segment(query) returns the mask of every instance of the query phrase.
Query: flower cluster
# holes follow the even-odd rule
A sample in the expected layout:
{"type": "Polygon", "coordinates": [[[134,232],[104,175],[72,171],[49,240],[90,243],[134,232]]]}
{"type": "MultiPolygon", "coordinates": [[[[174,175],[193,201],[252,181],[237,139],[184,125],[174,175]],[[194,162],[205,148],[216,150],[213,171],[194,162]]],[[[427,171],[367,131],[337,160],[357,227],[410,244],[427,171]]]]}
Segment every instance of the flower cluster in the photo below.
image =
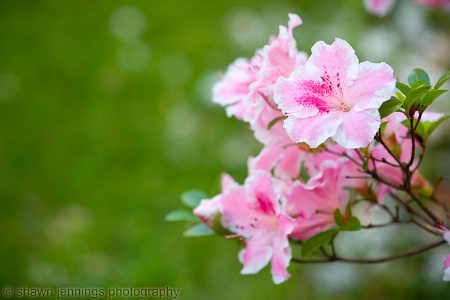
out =
{"type": "MultiPolygon", "coordinates": [[[[364,0],[364,5],[367,11],[374,15],[381,16],[385,16],[391,11],[395,4],[397,0],[364,0]]],[[[445,10],[450,11],[450,0],[414,0],[415,3],[431,8],[437,9],[441,9],[445,10]]]]}
{"type": "MultiPolygon", "coordinates": [[[[290,278],[287,268],[291,261],[302,262],[315,255],[314,259],[324,262],[337,260],[353,261],[339,256],[331,241],[342,231],[354,231],[364,228],[353,212],[353,207],[359,202],[367,202],[369,207],[380,207],[391,217],[391,223],[410,222],[427,231],[440,236],[446,229],[443,223],[437,228],[438,217],[428,205],[438,202],[434,197],[434,188],[418,170],[423,158],[427,139],[437,126],[449,116],[424,110],[445,91],[438,89],[450,76],[449,72],[443,76],[434,87],[430,85],[428,75],[422,70],[416,69],[408,79],[410,86],[395,81],[392,68],[385,63],[359,62],[354,50],[346,41],[337,38],[330,46],[321,40],[313,45],[310,56],[298,50],[292,30],[303,23],[299,16],[290,13],[288,27],[280,26],[278,36],[270,37],[269,44],[259,49],[251,59],[240,58],[234,61],[213,88],[213,101],[225,107],[227,114],[247,123],[263,146],[259,155],[248,158],[248,177],[241,186],[228,175],[223,175],[221,193],[212,198],[201,196],[194,205],[194,214],[210,229],[229,238],[238,238],[246,245],[238,256],[243,265],[242,274],[254,274],[270,263],[274,283],[278,284],[290,278]],[[398,210],[394,211],[384,203],[390,197],[397,201],[397,207],[406,211],[411,217],[402,221],[398,210]],[[290,240],[302,246],[303,259],[293,259],[290,240]]],[[[450,258],[446,257],[446,279],[450,279],[450,258]]],[[[443,243],[442,239],[429,246],[434,247],[443,243]]],[[[391,259],[407,256],[400,253],[391,259]]],[[[448,241],[448,230],[444,234],[448,241]]]]}

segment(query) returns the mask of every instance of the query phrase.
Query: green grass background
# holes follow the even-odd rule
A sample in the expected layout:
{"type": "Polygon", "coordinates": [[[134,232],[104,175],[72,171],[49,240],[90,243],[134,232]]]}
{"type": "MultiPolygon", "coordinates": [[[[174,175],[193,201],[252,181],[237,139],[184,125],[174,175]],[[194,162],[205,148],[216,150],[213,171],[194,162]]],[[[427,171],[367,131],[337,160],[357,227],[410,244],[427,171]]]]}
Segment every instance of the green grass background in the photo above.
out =
{"type": "MultiPolygon", "coordinates": [[[[299,48],[308,52],[315,41],[324,40],[330,44],[335,37],[345,38],[354,46],[359,56],[364,33],[374,28],[387,28],[398,42],[385,61],[395,66],[402,64],[402,53],[412,47],[399,31],[394,14],[382,19],[367,15],[360,0],[335,1],[201,0],[98,1],[52,0],[31,1],[1,0],[0,8],[0,285],[39,287],[56,286],[79,287],[171,287],[181,289],[180,299],[442,299],[450,295],[450,286],[440,281],[440,256],[434,257],[433,270],[424,256],[379,266],[351,266],[339,264],[319,266],[290,265],[291,280],[278,286],[273,285],[268,267],[256,275],[241,275],[237,254],[241,247],[237,242],[216,237],[184,238],[185,224],[164,222],[164,217],[169,211],[181,208],[180,193],[192,188],[205,189],[211,196],[219,192],[218,182],[222,172],[228,172],[240,182],[245,178],[247,157],[258,153],[260,147],[245,124],[226,117],[223,109],[209,102],[209,89],[217,74],[236,58],[252,56],[257,48],[264,46],[270,34],[278,34],[278,25],[287,25],[287,12],[298,13],[305,23],[295,30],[299,48]],[[114,16],[128,6],[135,14],[117,25],[114,16]],[[135,36],[125,40],[116,34],[115,27],[133,35],[134,29],[139,31],[135,36]]],[[[449,36],[448,15],[425,11],[426,26],[449,36]]],[[[446,158],[448,142],[444,139],[435,145],[441,158],[446,158]]],[[[435,68],[445,71],[449,69],[450,55],[435,68]]],[[[435,163],[436,169],[444,174],[449,165],[435,163]]],[[[361,51],[360,61],[377,59],[361,51]]]]}

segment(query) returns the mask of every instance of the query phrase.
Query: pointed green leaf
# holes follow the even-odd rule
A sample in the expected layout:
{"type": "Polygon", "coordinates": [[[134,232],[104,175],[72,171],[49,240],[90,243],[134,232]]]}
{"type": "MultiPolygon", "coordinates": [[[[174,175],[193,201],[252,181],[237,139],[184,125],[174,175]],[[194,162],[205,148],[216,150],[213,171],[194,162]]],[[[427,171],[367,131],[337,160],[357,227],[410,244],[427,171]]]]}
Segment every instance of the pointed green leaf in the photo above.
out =
{"type": "Polygon", "coordinates": [[[222,214],[218,213],[214,218],[212,224],[212,228],[215,233],[216,234],[222,236],[230,235],[233,234],[232,232],[222,226],[221,219],[222,214]]]}
{"type": "Polygon", "coordinates": [[[450,79],[450,71],[444,74],[444,75],[440,77],[434,87],[435,90],[436,88],[436,90],[440,88],[446,81],[450,79]]]}
{"type": "Polygon", "coordinates": [[[165,216],[165,220],[168,221],[181,221],[194,222],[198,222],[199,220],[191,211],[183,210],[177,210],[169,213],[165,216]]]}
{"type": "Polygon", "coordinates": [[[386,127],[389,122],[382,122],[380,125],[380,129],[381,133],[383,133],[386,127]]]}
{"type": "Polygon", "coordinates": [[[424,121],[426,122],[420,122],[423,124],[424,130],[426,137],[423,137],[425,141],[429,138],[429,137],[440,124],[446,120],[450,118],[450,114],[445,114],[445,115],[440,118],[440,119],[434,122],[424,121]]]}
{"type": "Polygon", "coordinates": [[[418,80],[412,84],[411,87],[412,90],[416,89],[420,87],[425,87],[428,85],[422,80],[418,80]]]}
{"type": "Polygon", "coordinates": [[[396,88],[399,90],[405,95],[410,91],[410,87],[405,84],[400,82],[396,82],[396,88]]]}
{"type": "Polygon", "coordinates": [[[304,166],[304,161],[301,165],[300,174],[302,180],[306,183],[310,178],[310,177],[304,166]]]}
{"type": "Polygon", "coordinates": [[[350,202],[349,200],[346,206],[345,213],[346,216],[351,218],[353,216],[352,211],[352,206],[353,200],[352,202],[350,198],[350,202]]]}
{"type": "Polygon", "coordinates": [[[189,237],[199,236],[214,235],[214,231],[212,230],[202,223],[197,223],[199,224],[194,225],[184,232],[184,236],[189,237]]]}
{"type": "Polygon", "coordinates": [[[398,111],[400,107],[401,107],[403,103],[401,101],[394,97],[392,97],[392,98],[382,103],[382,104],[379,109],[379,111],[381,119],[388,116],[394,112],[398,111]]]}
{"type": "Polygon", "coordinates": [[[417,68],[416,68],[409,74],[408,78],[408,82],[411,86],[416,82],[420,80],[424,82],[425,82],[426,85],[430,86],[430,79],[428,75],[423,69],[417,68]]]}
{"type": "Polygon", "coordinates": [[[343,223],[343,217],[341,212],[340,209],[337,208],[334,212],[334,220],[337,225],[341,226],[343,223]]]}
{"type": "Polygon", "coordinates": [[[403,94],[400,92],[395,92],[395,96],[399,101],[404,102],[405,98],[406,99],[404,95],[405,94],[403,94]]]}
{"type": "Polygon", "coordinates": [[[363,165],[362,166],[364,171],[368,171],[368,159],[366,159],[363,161],[363,165]]]}
{"type": "Polygon", "coordinates": [[[431,90],[426,94],[422,96],[421,101],[421,106],[426,107],[433,103],[438,97],[447,91],[448,90],[431,90]]]}
{"type": "Polygon", "coordinates": [[[341,231],[357,231],[361,229],[361,224],[358,218],[354,217],[351,217],[348,221],[343,224],[340,228],[341,231]]]}
{"type": "MultiPolygon", "coordinates": [[[[446,120],[450,118],[450,114],[446,114],[441,117],[441,118],[434,122],[426,121],[422,121],[416,126],[417,122],[417,120],[413,120],[413,126],[417,128],[415,130],[415,134],[419,135],[425,143],[426,142],[430,136],[439,125],[446,120]]],[[[401,123],[409,128],[410,124],[409,120],[405,120],[401,123]]]]}
{"type": "Polygon", "coordinates": [[[269,122],[268,127],[267,125],[267,129],[269,129],[269,130],[278,122],[286,119],[288,117],[286,116],[282,116],[278,117],[269,122]]]}
{"type": "Polygon", "coordinates": [[[405,111],[408,113],[412,105],[413,104],[424,94],[429,90],[429,87],[425,86],[421,86],[415,89],[411,89],[406,95],[406,98],[403,104],[405,111]]]}
{"type": "Polygon", "coordinates": [[[200,190],[194,190],[189,190],[185,192],[181,195],[181,201],[187,206],[191,208],[195,208],[199,205],[200,201],[204,199],[208,199],[208,195],[204,192],[200,190]]]}
{"type": "Polygon", "coordinates": [[[336,229],[333,229],[317,234],[304,242],[302,248],[302,256],[306,257],[310,255],[316,251],[330,242],[335,236],[338,232],[338,230],[336,229]]]}

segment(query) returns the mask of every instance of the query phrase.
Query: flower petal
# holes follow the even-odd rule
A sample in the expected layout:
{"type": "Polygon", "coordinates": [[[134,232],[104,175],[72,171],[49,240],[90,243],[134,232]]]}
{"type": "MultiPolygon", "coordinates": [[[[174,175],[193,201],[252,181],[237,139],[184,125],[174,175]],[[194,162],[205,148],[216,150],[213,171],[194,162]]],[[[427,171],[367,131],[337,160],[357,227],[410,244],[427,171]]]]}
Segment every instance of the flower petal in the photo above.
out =
{"type": "Polygon", "coordinates": [[[290,115],[284,122],[284,126],[290,138],[295,142],[304,142],[313,148],[317,147],[329,137],[335,135],[338,128],[341,125],[342,121],[340,114],[319,114],[313,117],[302,119],[295,118],[295,117],[290,115]]]}
{"type": "Polygon", "coordinates": [[[274,233],[270,234],[270,232],[264,231],[260,231],[260,232],[247,240],[246,248],[242,250],[239,254],[239,259],[243,265],[243,269],[241,270],[241,274],[254,274],[258,272],[267,265],[270,261],[273,253],[273,249],[270,244],[274,237],[274,233]]]}
{"type": "Polygon", "coordinates": [[[367,11],[370,13],[381,17],[384,16],[391,10],[395,3],[395,0],[364,0],[364,5],[367,11]]]}
{"type": "Polygon", "coordinates": [[[312,55],[304,66],[308,68],[311,64],[322,71],[323,75],[328,75],[330,83],[334,86],[338,86],[339,82],[341,87],[345,88],[345,85],[350,84],[355,80],[358,74],[359,62],[354,50],[349,43],[344,40],[336,38],[334,44],[328,45],[322,41],[317,42],[311,49],[312,55]]]}
{"type": "Polygon", "coordinates": [[[443,280],[449,282],[450,280],[450,254],[449,254],[444,258],[443,263],[444,273],[443,280]]]}
{"type": "Polygon", "coordinates": [[[362,62],[359,67],[359,72],[358,77],[353,86],[349,87],[347,94],[347,97],[355,103],[352,104],[357,112],[369,108],[379,108],[383,102],[389,99],[394,94],[395,86],[395,81],[392,68],[388,65],[384,63],[380,63],[362,62]]]}
{"type": "Polygon", "coordinates": [[[369,143],[373,141],[374,137],[380,126],[380,118],[378,110],[375,109],[358,112],[352,109],[348,112],[340,113],[343,120],[332,139],[336,141],[340,145],[345,148],[352,149],[363,147],[366,147],[369,143]]]}

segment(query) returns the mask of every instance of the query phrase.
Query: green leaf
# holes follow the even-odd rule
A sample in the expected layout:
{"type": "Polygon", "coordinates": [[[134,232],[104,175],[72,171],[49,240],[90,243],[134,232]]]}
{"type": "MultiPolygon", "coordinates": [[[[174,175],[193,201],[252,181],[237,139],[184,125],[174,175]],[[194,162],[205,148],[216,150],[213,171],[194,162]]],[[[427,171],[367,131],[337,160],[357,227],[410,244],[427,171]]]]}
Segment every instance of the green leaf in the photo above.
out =
{"type": "Polygon", "coordinates": [[[334,212],[334,220],[337,225],[341,226],[343,223],[343,217],[341,212],[340,209],[336,209],[334,212]]]}
{"type": "Polygon", "coordinates": [[[304,161],[301,165],[300,174],[301,177],[306,184],[310,178],[310,177],[304,166],[304,161]]]}
{"type": "Polygon", "coordinates": [[[181,195],[181,201],[187,206],[191,208],[195,208],[199,205],[200,201],[204,199],[208,199],[208,195],[204,192],[200,190],[194,190],[189,190],[185,192],[181,195]]]}
{"type": "Polygon", "coordinates": [[[336,229],[333,229],[317,234],[304,242],[302,248],[302,256],[306,257],[310,255],[325,245],[332,241],[335,236],[338,232],[338,230],[336,229]]]}
{"type": "Polygon", "coordinates": [[[358,218],[357,218],[353,216],[339,228],[342,231],[357,231],[361,229],[361,224],[358,218]]]}
{"type": "Polygon", "coordinates": [[[418,80],[412,84],[411,87],[412,90],[417,89],[417,88],[427,86],[427,84],[422,80],[418,80]]]}
{"type": "Polygon", "coordinates": [[[394,97],[392,97],[392,98],[382,103],[382,104],[379,109],[379,111],[381,119],[388,116],[394,112],[398,111],[400,107],[401,107],[403,103],[401,101],[394,97]]]}
{"type": "Polygon", "coordinates": [[[381,133],[383,133],[386,127],[389,122],[382,122],[380,125],[380,129],[381,133]]]}
{"type": "Polygon", "coordinates": [[[412,105],[413,104],[424,94],[429,90],[429,87],[425,86],[421,86],[415,89],[411,89],[406,95],[406,98],[403,104],[404,108],[406,113],[408,113],[412,105]]]}
{"type": "Polygon", "coordinates": [[[395,92],[395,96],[399,101],[404,102],[405,98],[404,94],[403,94],[400,92],[395,92]]]}
{"type": "Polygon", "coordinates": [[[432,90],[427,93],[428,94],[423,95],[420,102],[421,106],[426,107],[435,102],[433,101],[448,90],[432,90]]]}
{"type": "Polygon", "coordinates": [[[368,171],[368,159],[366,159],[363,161],[363,165],[362,166],[364,171],[368,171]]]}
{"type": "Polygon", "coordinates": [[[424,82],[425,82],[426,85],[430,86],[430,80],[429,76],[423,69],[417,68],[416,68],[409,74],[408,78],[408,82],[411,86],[416,82],[420,80],[424,82]]]}
{"type": "Polygon", "coordinates": [[[203,223],[199,223],[195,225],[194,225],[184,232],[184,236],[189,237],[199,236],[214,235],[214,231],[209,228],[204,224],[203,223]]]}
{"type": "Polygon", "coordinates": [[[425,141],[429,138],[429,137],[440,124],[446,120],[450,118],[450,114],[446,114],[443,116],[438,120],[434,122],[424,121],[426,122],[421,122],[424,128],[425,137],[423,137],[425,141]]]}
{"type": "MultiPolygon", "coordinates": [[[[422,121],[417,124],[417,120],[413,120],[413,126],[416,127],[415,132],[415,134],[419,135],[422,138],[423,142],[427,142],[430,136],[439,125],[446,120],[450,118],[450,114],[446,114],[441,117],[441,118],[434,122],[426,121],[422,121]]],[[[405,120],[401,122],[402,124],[409,128],[410,126],[410,122],[409,120],[405,120]]]]}
{"type": "Polygon", "coordinates": [[[218,213],[214,218],[212,223],[212,227],[213,231],[218,235],[223,236],[234,234],[232,232],[227,229],[223,228],[222,224],[221,223],[221,218],[222,214],[218,213]]]}
{"type": "Polygon", "coordinates": [[[282,116],[278,117],[269,122],[268,127],[267,125],[267,129],[269,129],[269,130],[278,122],[286,119],[288,117],[286,116],[282,116]]]}
{"type": "Polygon", "coordinates": [[[183,210],[177,210],[169,213],[165,216],[165,220],[168,221],[181,221],[194,222],[198,222],[199,220],[191,211],[183,210]]]}
{"type": "Polygon", "coordinates": [[[434,87],[435,90],[439,89],[446,81],[450,79],[450,71],[444,74],[444,75],[440,77],[434,87]]]}
{"type": "Polygon", "coordinates": [[[405,95],[410,91],[410,87],[405,84],[400,82],[396,82],[396,88],[400,91],[405,95]]]}

